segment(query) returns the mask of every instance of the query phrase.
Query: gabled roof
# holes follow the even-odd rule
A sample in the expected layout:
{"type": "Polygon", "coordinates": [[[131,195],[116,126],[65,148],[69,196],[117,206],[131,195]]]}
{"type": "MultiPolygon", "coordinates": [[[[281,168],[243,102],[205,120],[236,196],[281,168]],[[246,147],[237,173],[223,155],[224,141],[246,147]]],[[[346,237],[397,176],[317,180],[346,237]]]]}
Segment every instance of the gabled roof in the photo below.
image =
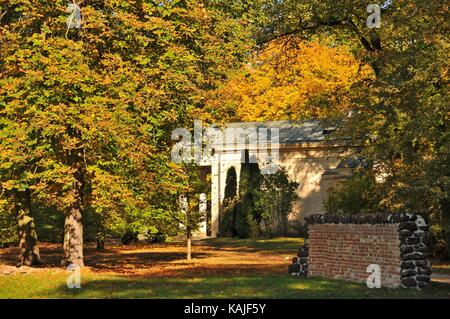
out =
{"type": "Polygon", "coordinates": [[[290,144],[312,142],[320,142],[325,140],[325,139],[335,128],[324,127],[319,120],[306,120],[304,121],[277,121],[255,122],[236,122],[227,124],[225,128],[241,128],[245,130],[265,128],[269,129],[274,128],[279,128],[279,142],[282,144],[290,144]]]}

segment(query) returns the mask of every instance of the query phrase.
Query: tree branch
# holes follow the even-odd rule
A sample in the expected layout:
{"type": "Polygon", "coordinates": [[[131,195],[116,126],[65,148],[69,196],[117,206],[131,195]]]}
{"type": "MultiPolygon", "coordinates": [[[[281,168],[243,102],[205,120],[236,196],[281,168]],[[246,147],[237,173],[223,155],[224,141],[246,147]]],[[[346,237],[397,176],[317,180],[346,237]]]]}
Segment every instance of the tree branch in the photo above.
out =
{"type": "Polygon", "coordinates": [[[3,18],[6,14],[8,10],[9,9],[5,9],[4,13],[3,11],[2,13],[2,8],[0,8],[0,25],[3,18]]]}
{"type": "Polygon", "coordinates": [[[318,29],[322,27],[336,27],[343,26],[348,28],[355,33],[358,38],[360,42],[367,51],[373,52],[381,50],[381,44],[379,36],[373,36],[370,42],[362,33],[350,17],[342,19],[332,19],[328,21],[320,20],[316,23],[311,25],[304,26],[300,25],[300,26],[294,29],[280,34],[272,38],[268,39],[258,42],[258,46],[262,46],[276,38],[280,38],[289,37],[300,34],[306,31],[312,31],[318,29]]]}

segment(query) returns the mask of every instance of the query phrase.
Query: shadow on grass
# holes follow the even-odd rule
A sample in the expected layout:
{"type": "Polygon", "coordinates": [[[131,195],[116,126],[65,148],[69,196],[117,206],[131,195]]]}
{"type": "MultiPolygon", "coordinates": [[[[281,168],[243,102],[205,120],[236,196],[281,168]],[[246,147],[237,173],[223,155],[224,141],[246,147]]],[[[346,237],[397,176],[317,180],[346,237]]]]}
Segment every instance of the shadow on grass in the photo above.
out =
{"type": "MultiPolygon", "coordinates": [[[[149,268],[155,267],[155,265],[161,266],[176,261],[182,261],[186,259],[186,253],[182,252],[130,252],[122,253],[115,251],[105,252],[97,253],[94,255],[88,256],[85,260],[85,265],[97,270],[108,270],[118,272],[126,271],[128,269],[139,269],[143,270],[149,268]]],[[[194,252],[191,258],[200,259],[206,258],[211,255],[207,253],[194,252]]]]}
{"type": "Polygon", "coordinates": [[[268,277],[223,277],[197,278],[186,278],[146,279],[112,278],[85,279],[81,289],[69,289],[63,284],[56,289],[42,292],[42,296],[54,296],[60,298],[174,298],[178,299],[189,298],[302,298],[338,297],[339,284],[323,281],[314,281],[314,289],[311,289],[311,282],[301,283],[294,278],[268,277]]]}
{"type": "Polygon", "coordinates": [[[259,239],[251,239],[229,238],[221,238],[205,239],[198,242],[200,243],[216,249],[220,249],[233,248],[231,249],[239,248],[240,250],[253,251],[269,251],[281,253],[290,253],[298,251],[299,247],[304,243],[304,238],[289,238],[283,237],[281,238],[259,239]]]}
{"type": "Polygon", "coordinates": [[[167,267],[162,270],[159,264],[155,266],[154,271],[150,270],[145,272],[137,273],[139,274],[133,273],[129,276],[138,276],[141,278],[188,278],[192,279],[197,278],[207,278],[213,276],[267,276],[282,275],[286,274],[286,267],[280,268],[280,265],[271,265],[269,264],[259,265],[240,263],[236,263],[232,265],[223,264],[221,265],[215,264],[207,265],[195,264],[187,262],[183,264],[177,264],[176,267],[167,267]]]}
{"type": "MultiPolygon", "coordinates": [[[[95,249],[92,244],[87,244],[84,249],[85,255],[85,264],[93,268],[101,270],[118,270],[122,267],[145,269],[156,264],[163,264],[175,261],[181,261],[185,259],[185,253],[179,249],[185,247],[183,243],[167,243],[169,244],[151,245],[140,245],[118,246],[111,247],[101,251],[95,249]],[[169,250],[173,248],[177,248],[172,252],[169,250]],[[169,251],[160,251],[165,249],[169,251]],[[159,249],[152,251],[155,248],[159,249]]],[[[203,259],[211,256],[222,250],[228,252],[230,251],[250,253],[257,252],[268,252],[278,254],[282,254],[295,255],[299,247],[303,242],[302,238],[246,239],[228,238],[217,238],[194,241],[194,246],[200,247],[203,252],[196,252],[194,247],[193,257],[197,259],[203,259]]],[[[61,267],[60,265],[63,253],[61,244],[49,244],[43,243],[39,245],[43,263],[42,267],[49,268],[61,267]]],[[[4,264],[12,266],[16,265],[19,252],[18,247],[11,247],[0,250],[0,262],[4,264]]]]}
{"type": "Polygon", "coordinates": [[[238,277],[216,276],[208,278],[193,278],[141,279],[122,277],[83,278],[82,289],[68,289],[65,285],[61,285],[54,289],[41,291],[40,295],[51,298],[172,298],[180,299],[187,298],[199,299],[204,298],[275,298],[298,299],[327,298],[450,298],[450,286],[434,284],[428,289],[421,291],[413,289],[369,289],[365,285],[317,278],[300,279],[295,277],[285,276],[274,276],[268,277],[260,276],[238,277]]]}
{"type": "MultiPolygon", "coordinates": [[[[127,249],[113,249],[97,250],[94,248],[84,248],[85,259],[84,257],[85,265],[98,270],[109,270],[119,272],[125,269],[144,269],[152,267],[156,264],[163,265],[175,261],[181,261],[186,259],[186,252],[142,251],[134,251],[131,249],[148,249],[154,247],[142,246],[140,247],[124,247],[127,249]]],[[[60,268],[63,252],[61,247],[43,247],[40,252],[42,260],[42,264],[35,267],[38,268],[60,268]]],[[[1,254],[1,263],[6,265],[15,266],[18,260],[19,248],[9,248],[8,253],[1,254]]],[[[198,259],[203,259],[211,256],[211,254],[204,252],[197,252],[193,251],[192,257],[198,259]]]]}
{"type": "MultiPolygon", "coordinates": [[[[40,253],[42,264],[33,267],[40,268],[50,268],[61,267],[62,252],[63,254],[62,248],[58,247],[56,250],[53,245],[49,246],[43,246],[39,245],[40,253]]],[[[15,266],[18,262],[18,257],[21,250],[17,247],[11,247],[0,250],[0,264],[3,264],[11,266],[15,266]]]]}

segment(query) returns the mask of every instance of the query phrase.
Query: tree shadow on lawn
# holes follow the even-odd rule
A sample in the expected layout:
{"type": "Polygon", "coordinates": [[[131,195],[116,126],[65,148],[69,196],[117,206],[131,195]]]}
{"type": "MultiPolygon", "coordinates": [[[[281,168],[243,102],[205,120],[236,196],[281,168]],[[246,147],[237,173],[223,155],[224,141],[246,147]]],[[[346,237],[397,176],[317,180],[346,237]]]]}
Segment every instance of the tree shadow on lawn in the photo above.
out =
{"type": "MultiPolygon", "coordinates": [[[[85,259],[85,265],[95,270],[103,271],[126,272],[129,270],[144,270],[156,267],[161,267],[176,261],[183,262],[186,258],[186,253],[182,252],[138,252],[122,253],[115,251],[108,252],[103,252],[88,256],[85,259]]],[[[209,254],[198,252],[192,254],[192,258],[199,259],[207,258],[209,254]]]]}
{"type": "MultiPolygon", "coordinates": [[[[40,244],[38,245],[42,262],[42,264],[34,267],[39,268],[48,268],[61,267],[62,253],[63,253],[61,245],[51,244],[44,243],[46,244],[40,244]]],[[[15,266],[18,261],[18,256],[21,250],[17,247],[8,247],[0,250],[0,264],[3,264],[11,266],[15,266]]]]}
{"type": "Polygon", "coordinates": [[[316,278],[297,278],[286,276],[214,276],[206,278],[166,278],[162,279],[148,278],[141,279],[122,277],[83,278],[81,289],[68,289],[65,284],[59,286],[55,289],[43,290],[40,295],[59,298],[175,298],[179,299],[188,298],[196,299],[207,298],[279,298],[300,299],[323,298],[334,298],[338,299],[351,298],[359,299],[366,298],[448,298],[450,294],[450,285],[445,286],[434,284],[430,288],[423,291],[412,289],[369,289],[363,284],[350,283],[341,281],[316,278]]]}
{"type": "MultiPolygon", "coordinates": [[[[284,258],[294,255],[303,239],[298,238],[249,239],[217,238],[219,239],[197,240],[193,243],[193,263],[199,262],[203,273],[223,271],[225,273],[235,273],[242,269],[246,273],[253,270],[258,271],[260,267],[264,273],[279,267],[277,273],[284,273],[288,264],[284,258]],[[253,264],[254,268],[250,265],[237,267],[241,260],[248,264],[253,264]],[[276,265],[271,267],[268,263],[276,265]],[[218,271],[212,271],[215,267],[218,271]]],[[[85,258],[85,265],[96,271],[111,271],[121,273],[129,273],[137,270],[154,269],[159,267],[164,271],[170,265],[182,266],[186,260],[185,243],[176,243],[144,245],[110,246],[103,250],[96,250],[95,244],[87,243],[84,248],[85,258]]],[[[39,243],[43,263],[39,268],[60,268],[63,253],[61,244],[39,243]]],[[[19,250],[16,246],[0,250],[0,264],[16,266],[19,250]]]]}
{"type": "Polygon", "coordinates": [[[249,252],[262,252],[267,251],[279,253],[296,253],[301,245],[304,243],[304,238],[298,237],[281,237],[279,238],[269,238],[251,239],[229,238],[220,238],[206,239],[196,242],[201,245],[206,245],[217,250],[218,249],[237,249],[249,252]]]}
{"type": "MultiPolygon", "coordinates": [[[[156,264],[161,265],[176,261],[184,260],[186,257],[186,252],[154,251],[149,250],[155,248],[160,248],[160,246],[153,247],[151,246],[132,246],[128,247],[124,247],[101,250],[97,250],[91,246],[84,249],[85,260],[85,266],[90,267],[93,269],[110,271],[121,272],[131,269],[144,269],[152,267],[156,264]]],[[[63,252],[61,246],[56,244],[46,244],[41,245],[40,252],[42,260],[42,264],[36,268],[60,268],[63,252]]],[[[12,266],[17,265],[17,257],[20,250],[16,247],[12,247],[1,253],[0,258],[1,263],[12,266]]],[[[210,254],[203,252],[197,252],[193,251],[193,258],[200,259],[207,258],[210,254]]]]}
{"type": "Polygon", "coordinates": [[[42,291],[40,295],[60,298],[175,298],[179,299],[188,298],[198,299],[203,298],[308,298],[326,295],[333,296],[333,291],[337,293],[337,286],[332,283],[319,283],[311,290],[309,285],[296,287],[297,282],[295,278],[283,277],[259,277],[227,276],[200,278],[144,278],[140,279],[114,276],[114,278],[83,278],[80,289],[69,289],[65,284],[61,285],[55,290],[42,291]],[[281,281],[287,285],[280,285],[281,281]]]}
{"type": "Polygon", "coordinates": [[[286,274],[286,267],[280,267],[280,265],[271,265],[267,264],[263,265],[245,264],[241,263],[227,264],[211,264],[207,265],[186,262],[182,264],[180,263],[163,266],[159,265],[155,265],[141,272],[128,272],[129,278],[180,278],[207,278],[211,276],[265,276],[282,275],[286,274]]]}

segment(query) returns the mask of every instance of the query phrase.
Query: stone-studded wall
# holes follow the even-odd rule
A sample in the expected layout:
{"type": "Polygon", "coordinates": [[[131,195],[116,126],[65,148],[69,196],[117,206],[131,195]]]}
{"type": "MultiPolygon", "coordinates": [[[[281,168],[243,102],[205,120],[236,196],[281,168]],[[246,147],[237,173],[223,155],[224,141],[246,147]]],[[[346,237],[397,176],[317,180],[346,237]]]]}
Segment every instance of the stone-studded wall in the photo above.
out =
{"type": "Polygon", "coordinates": [[[365,282],[370,274],[366,272],[369,264],[376,264],[380,266],[381,272],[381,286],[386,287],[412,287],[423,288],[430,279],[431,271],[431,266],[427,259],[429,251],[428,247],[429,241],[428,228],[423,218],[415,214],[378,214],[374,215],[355,215],[351,216],[323,215],[312,215],[306,219],[308,232],[308,238],[305,245],[300,248],[298,256],[293,259],[293,263],[289,268],[290,274],[314,276],[360,282],[365,282]]]}

